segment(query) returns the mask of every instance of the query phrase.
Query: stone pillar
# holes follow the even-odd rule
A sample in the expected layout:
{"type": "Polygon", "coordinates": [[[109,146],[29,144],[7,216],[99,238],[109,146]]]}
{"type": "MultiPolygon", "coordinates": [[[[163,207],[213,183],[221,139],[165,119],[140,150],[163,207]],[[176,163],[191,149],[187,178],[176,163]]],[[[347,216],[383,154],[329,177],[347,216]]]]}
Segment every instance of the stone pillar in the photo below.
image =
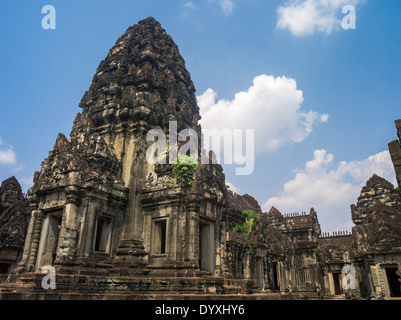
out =
{"type": "Polygon", "coordinates": [[[116,152],[122,163],[122,173],[121,177],[125,184],[125,186],[130,189],[128,207],[125,214],[121,238],[119,246],[117,250],[117,258],[116,263],[122,266],[141,267],[145,265],[147,258],[147,254],[143,245],[143,238],[142,240],[144,218],[140,201],[142,186],[148,169],[148,165],[146,161],[146,145],[144,144],[145,138],[142,132],[136,132],[134,136],[131,132],[128,136],[124,133],[116,138],[114,145],[116,152]],[[127,261],[131,258],[131,262],[127,261]]]}
{"type": "Polygon", "coordinates": [[[272,292],[272,287],[270,281],[269,258],[265,255],[263,259],[263,263],[264,281],[264,286],[263,291],[266,292],[272,292]]]}
{"type": "Polygon", "coordinates": [[[288,286],[288,281],[289,279],[287,269],[288,271],[287,263],[286,259],[284,257],[280,260],[283,261],[279,264],[281,264],[281,284],[282,282],[281,289],[280,287],[282,293],[283,293],[287,290],[288,286]]]}
{"type": "Polygon", "coordinates": [[[215,230],[214,234],[215,236],[214,238],[216,255],[215,264],[215,274],[218,275],[223,275],[224,273],[224,257],[225,239],[226,238],[222,237],[222,233],[218,222],[214,224],[215,230]]]}
{"type": "Polygon", "coordinates": [[[77,250],[77,238],[79,225],[78,216],[78,206],[74,203],[66,203],[65,210],[60,230],[58,246],[57,251],[56,263],[61,263],[59,262],[71,260],[77,250]]]}
{"type": "Polygon", "coordinates": [[[44,215],[42,211],[38,210],[35,210],[32,214],[32,216],[36,218],[34,218],[34,223],[31,241],[32,241],[29,256],[27,268],[27,271],[30,272],[35,271],[36,265],[37,256],[41,235],[43,220],[44,215]]]}
{"type": "Polygon", "coordinates": [[[181,242],[182,218],[180,218],[179,208],[175,206],[170,214],[169,229],[168,227],[169,233],[167,239],[169,242],[169,257],[172,262],[179,262],[181,255],[181,242]]]}
{"type": "Polygon", "coordinates": [[[328,275],[328,282],[330,290],[330,296],[335,296],[335,286],[332,272],[329,272],[328,275]]]}
{"type": "Polygon", "coordinates": [[[86,212],[85,230],[84,241],[82,245],[83,249],[83,256],[87,258],[93,253],[93,247],[94,235],[96,223],[96,211],[95,204],[93,201],[89,201],[85,210],[86,212]]]}
{"type": "Polygon", "coordinates": [[[328,294],[330,291],[330,285],[329,280],[328,267],[326,265],[322,265],[324,266],[321,266],[323,275],[323,288],[321,288],[325,291],[321,293],[323,294],[328,294]]]}
{"type": "Polygon", "coordinates": [[[83,200],[84,204],[83,213],[80,220],[80,228],[78,241],[77,246],[77,250],[76,255],[81,258],[85,256],[85,247],[88,230],[88,219],[89,213],[88,215],[89,208],[89,204],[90,200],[89,199],[85,199],[86,200],[83,200]]]}
{"type": "Polygon", "coordinates": [[[23,255],[18,268],[15,273],[20,273],[26,270],[28,260],[29,260],[31,253],[34,231],[36,226],[39,213],[39,211],[37,210],[33,210],[31,216],[31,217],[28,228],[24,246],[23,255]]]}
{"type": "Polygon", "coordinates": [[[369,286],[368,290],[370,293],[370,298],[373,299],[377,297],[376,288],[378,284],[378,281],[376,271],[375,262],[373,258],[367,258],[367,263],[366,267],[367,271],[368,285],[369,286]]]}
{"type": "Polygon", "coordinates": [[[139,216],[142,212],[139,196],[140,194],[140,179],[146,175],[145,168],[147,166],[145,157],[144,157],[142,148],[143,140],[141,136],[136,137],[132,134],[125,134],[119,136],[114,145],[118,154],[121,158],[122,164],[122,175],[121,177],[125,184],[130,190],[128,206],[124,221],[124,225],[122,235],[122,240],[129,240],[134,239],[139,240],[142,234],[142,222],[139,227],[135,224],[140,221],[139,216]]]}
{"type": "Polygon", "coordinates": [[[378,277],[378,273],[377,266],[370,265],[370,272],[373,284],[373,291],[372,289],[373,294],[376,299],[380,299],[383,295],[382,288],[378,277]]]}
{"type": "Polygon", "coordinates": [[[199,256],[199,213],[194,211],[193,212],[193,208],[187,208],[186,213],[185,239],[185,261],[191,264],[195,267],[199,268],[199,260],[198,262],[199,256]]]}
{"type": "Polygon", "coordinates": [[[55,263],[59,263],[71,261],[73,257],[78,250],[78,232],[80,224],[79,214],[79,210],[81,205],[81,201],[80,188],[75,186],[69,186],[65,188],[66,199],[66,203],[64,208],[62,220],[60,229],[57,252],[55,263]]]}

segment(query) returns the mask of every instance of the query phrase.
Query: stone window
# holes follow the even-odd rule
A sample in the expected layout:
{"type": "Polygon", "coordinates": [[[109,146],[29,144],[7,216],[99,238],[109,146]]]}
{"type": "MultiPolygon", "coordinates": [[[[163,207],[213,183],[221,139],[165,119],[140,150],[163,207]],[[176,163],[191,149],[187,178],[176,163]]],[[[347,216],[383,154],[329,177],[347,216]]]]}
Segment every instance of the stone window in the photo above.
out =
{"type": "Polygon", "coordinates": [[[166,250],[167,224],[167,219],[164,219],[160,220],[155,220],[153,226],[153,244],[152,246],[153,250],[153,254],[160,255],[166,254],[166,250]]]}
{"type": "Polygon", "coordinates": [[[301,283],[311,282],[309,281],[311,281],[310,276],[310,269],[308,268],[300,268],[299,273],[301,283]]]}
{"type": "Polygon", "coordinates": [[[11,266],[11,263],[4,263],[0,262],[0,274],[8,274],[11,266]]]}
{"type": "Polygon", "coordinates": [[[98,252],[102,252],[106,253],[109,252],[110,243],[111,235],[111,224],[112,226],[111,219],[110,219],[100,216],[97,221],[96,233],[95,238],[95,251],[98,252]]]}
{"type": "Polygon", "coordinates": [[[307,233],[305,232],[300,232],[297,236],[297,240],[307,240],[308,238],[307,233]]]}

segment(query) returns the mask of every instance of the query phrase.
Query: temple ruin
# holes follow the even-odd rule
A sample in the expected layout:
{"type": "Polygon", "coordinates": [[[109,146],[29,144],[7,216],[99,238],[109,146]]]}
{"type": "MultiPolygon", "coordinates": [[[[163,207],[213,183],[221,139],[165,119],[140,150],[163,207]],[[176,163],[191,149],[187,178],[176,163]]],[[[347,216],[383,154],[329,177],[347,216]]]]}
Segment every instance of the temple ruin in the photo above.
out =
{"type": "Polygon", "coordinates": [[[3,181],[0,187],[0,281],[17,266],[21,259],[26,235],[31,213],[28,200],[22,192],[21,186],[14,176],[3,181]]]}
{"type": "MultiPolygon", "coordinates": [[[[0,191],[0,274],[0,299],[211,299],[215,297],[265,299],[316,299],[345,295],[351,299],[389,299],[400,296],[401,246],[401,149],[400,140],[391,142],[389,148],[396,172],[398,187],[375,175],[366,183],[356,205],[351,206],[352,218],[355,224],[352,233],[340,231],[330,235],[321,231],[317,213],[312,207],[309,212],[282,213],[274,207],[264,214],[257,202],[251,195],[239,195],[227,190],[222,166],[212,162],[213,155],[203,150],[199,140],[197,155],[209,159],[195,171],[192,184],[182,183],[170,164],[149,164],[145,156],[151,143],[145,138],[150,129],[160,128],[168,135],[169,122],[176,121],[179,130],[190,129],[201,137],[200,117],[195,95],[195,88],[178,48],[172,39],[155,19],[147,18],[127,30],[100,64],[89,89],[83,97],[69,137],[59,134],[53,148],[34,176],[34,183],[25,198],[15,178],[4,181],[0,191]],[[258,215],[257,225],[247,234],[233,231],[234,227],[246,222],[246,210],[258,215]],[[49,266],[53,267],[56,275],[55,289],[44,289],[42,285],[43,271],[49,266]]],[[[395,123],[400,137],[401,119],[395,123]]],[[[170,154],[159,154],[160,159],[169,158],[170,154]]]]}

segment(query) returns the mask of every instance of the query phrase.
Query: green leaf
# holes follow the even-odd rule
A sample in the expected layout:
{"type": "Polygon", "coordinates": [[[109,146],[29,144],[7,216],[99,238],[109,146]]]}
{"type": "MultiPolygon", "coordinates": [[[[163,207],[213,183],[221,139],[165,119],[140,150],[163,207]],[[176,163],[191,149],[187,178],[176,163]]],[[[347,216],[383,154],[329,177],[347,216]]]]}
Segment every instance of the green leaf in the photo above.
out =
{"type": "Polygon", "coordinates": [[[193,175],[195,171],[199,169],[195,159],[186,155],[178,155],[177,159],[172,162],[172,165],[173,171],[177,173],[179,177],[180,181],[187,185],[191,185],[193,181],[193,175]]]}

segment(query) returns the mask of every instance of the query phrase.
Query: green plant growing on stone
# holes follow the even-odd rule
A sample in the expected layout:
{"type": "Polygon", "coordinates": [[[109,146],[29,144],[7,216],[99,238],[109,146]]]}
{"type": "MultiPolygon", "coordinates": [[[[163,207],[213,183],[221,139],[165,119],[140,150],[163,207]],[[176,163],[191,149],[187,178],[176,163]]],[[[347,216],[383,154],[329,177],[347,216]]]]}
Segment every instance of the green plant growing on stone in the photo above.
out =
{"type": "Polygon", "coordinates": [[[252,254],[253,253],[254,253],[255,248],[250,244],[249,244],[247,248],[247,252],[252,254]]]}
{"type": "Polygon", "coordinates": [[[192,185],[193,180],[193,176],[195,172],[195,171],[199,169],[198,165],[195,159],[192,157],[185,155],[178,155],[177,159],[172,162],[172,167],[173,171],[177,173],[180,180],[180,181],[189,186],[192,185]]]}
{"type": "Polygon", "coordinates": [[[256,226],[260,220],[260,219],[262,215],[255,212],[256,211],[250,210],[245,210],[242,212],[246,217],[245,221],[241,224],[238,224],[233,227],[233,231],[236,232],[240,233],[246,237],[249,241],[251,232],[255,230],[256,226]]]}
{"type": "Polygon", "coordinates": [[[313,248],[313,256],[317,256],[318,255],[320,250],[322,249],[321,246],[318,245],[314,250],[313,248]]]}

